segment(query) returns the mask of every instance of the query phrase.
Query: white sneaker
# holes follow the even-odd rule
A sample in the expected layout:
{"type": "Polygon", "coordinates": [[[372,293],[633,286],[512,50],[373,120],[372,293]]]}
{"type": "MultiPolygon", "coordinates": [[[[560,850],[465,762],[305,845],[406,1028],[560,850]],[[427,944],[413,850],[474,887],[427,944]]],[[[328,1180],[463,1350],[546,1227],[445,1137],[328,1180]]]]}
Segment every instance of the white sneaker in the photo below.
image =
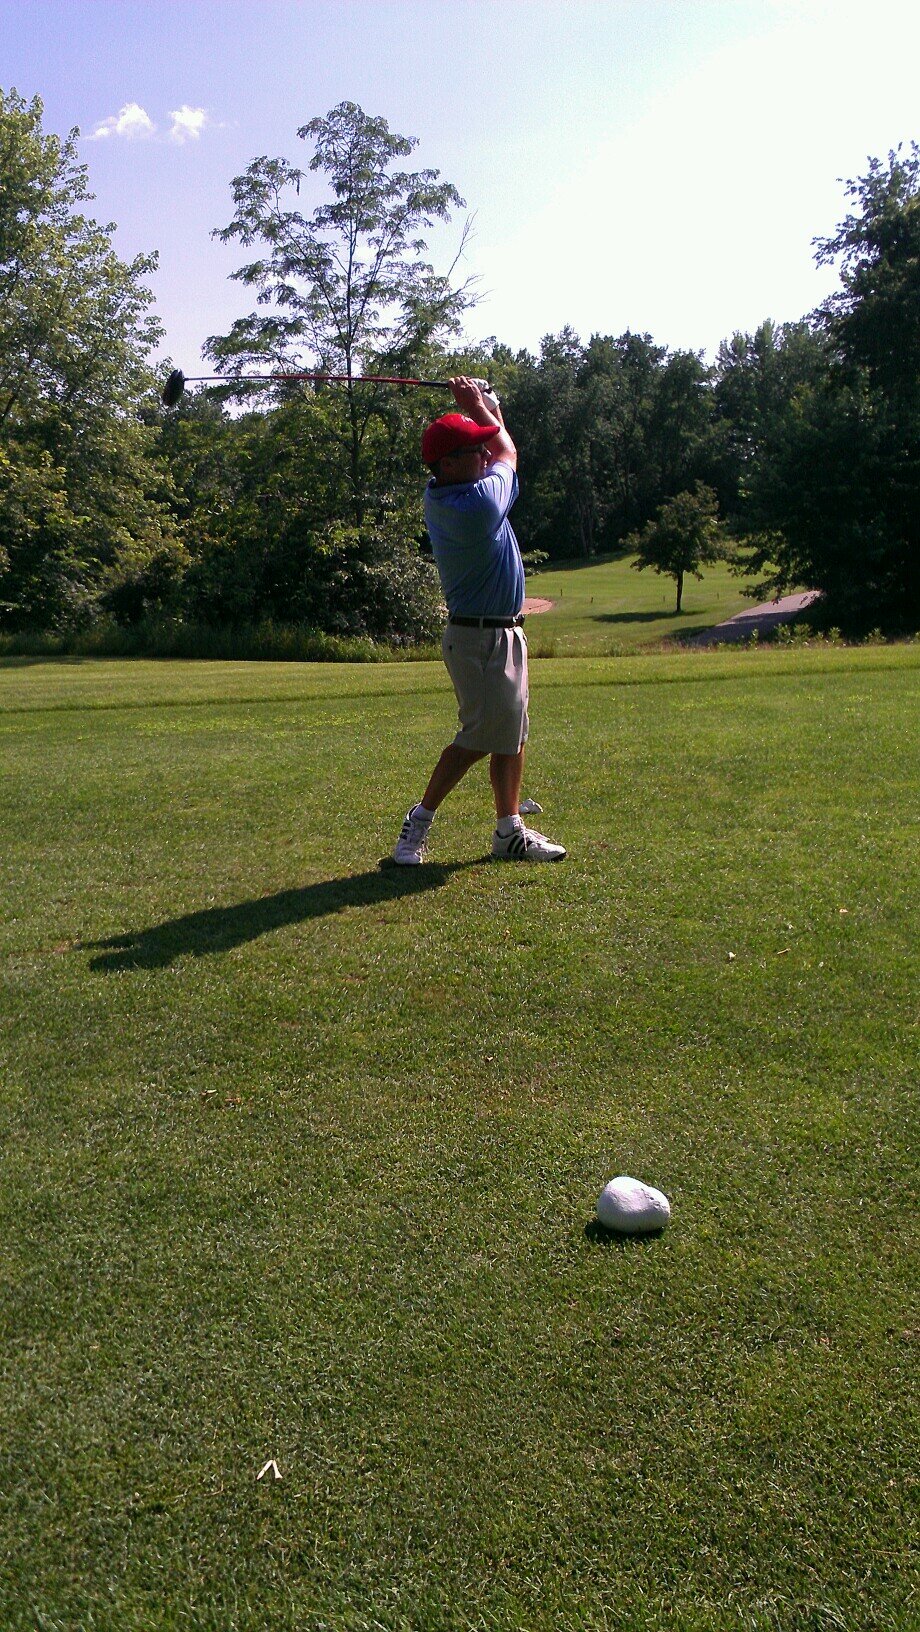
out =
{"type": "Polygon", "coordinates": [[[543,835],[523,825],[514,829],[510,835],[503,837],[496,830],[493,836],[492,849],[492,858],[528,861],[558,861],[565,857],[566,851],[564,847],[550,841],[543,835]]]}
{"type": "Polygon", "coordinates": [[[419,865],[425,860],[431,823],[420,820],[410,810],[404,820],[399,838],[394,849],[392,858],[398,865],[419,865]]]}
{"type": "Polygon", "coordinates": [[[520,803],[518,808],[520,816],[523,816],[543,813],[543,807],[533,799],[529,798],[525,798],[520,803]]]}

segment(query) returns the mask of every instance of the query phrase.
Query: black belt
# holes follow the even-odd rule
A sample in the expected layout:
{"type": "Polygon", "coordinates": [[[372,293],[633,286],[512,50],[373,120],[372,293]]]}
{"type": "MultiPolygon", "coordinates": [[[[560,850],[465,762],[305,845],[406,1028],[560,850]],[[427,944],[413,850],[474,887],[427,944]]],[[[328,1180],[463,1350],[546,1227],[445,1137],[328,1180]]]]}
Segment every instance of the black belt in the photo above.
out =
{"type": "Polygon", "coordinates": [[[493,628],[510,628],[523,626],[525,619],[523,614],[519,614],[512,618],[489,617],[471,617],[455,615],[451,615],[448,620],[450,624],[466,627],[493,628]]]}

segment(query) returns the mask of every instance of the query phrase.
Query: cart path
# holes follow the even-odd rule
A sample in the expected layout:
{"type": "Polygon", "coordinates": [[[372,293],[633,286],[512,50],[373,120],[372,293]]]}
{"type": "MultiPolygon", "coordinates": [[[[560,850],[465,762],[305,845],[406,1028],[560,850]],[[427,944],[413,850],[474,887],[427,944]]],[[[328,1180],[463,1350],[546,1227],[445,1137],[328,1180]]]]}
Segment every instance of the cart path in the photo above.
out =
{"type": "Polygon", "coordinates": [[[790,620],[820,597],[820,592],[810,591],[782,597],[774,601],[762,603],[744,611],[723,622],[688,639],[686,645],[699,646],[739,641],[749,637],[752,633],[763,634],[790,620]]]}
{"type": "MultiPolygon", "coordinates": [[[[746,609],[727,620],[688,638],[685,644],[689,646],[700,646],[739,641],[749,637],[754,632],[762,634],[790,620],[821,596],[816,590],[789,595],[746,609]]],[[[537,597],[525,597],[521,611],[528,616],[544,613],[552,609],[555,603],[549,599],[537,597]]]]}

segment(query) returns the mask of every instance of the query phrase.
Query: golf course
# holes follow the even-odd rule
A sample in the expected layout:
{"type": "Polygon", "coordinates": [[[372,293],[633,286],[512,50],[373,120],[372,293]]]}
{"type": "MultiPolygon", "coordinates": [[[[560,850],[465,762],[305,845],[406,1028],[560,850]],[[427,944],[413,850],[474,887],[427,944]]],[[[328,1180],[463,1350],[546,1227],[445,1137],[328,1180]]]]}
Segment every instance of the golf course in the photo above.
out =
{"type": "MultiPolygon", "coordinates": [[[[403,816],[454,726],[455,700],[441,663],[333,664],[4,659],[0,663],[3,865],[0,1109],[3,1131],[0,1625],[8,1632],[907,1632],[918,1625],[916,1191],[919,646],[915,644],[592,656],[593,641],[623,636],[589,592],[569,635],[589,655],[536,658],[531,667],[533,742],[523,787],[569,855],[556,867],[492,863],[489,781],[475,769],[438,813],[426,866],[386,865],[403,816]],[[594,1221],[600,1187],[624,1173],[665,1191],[673,1216],[661,1235],[620,1239],[594,1221]]],[[[547,572],[529,586],[558,604],[531,641],[535,653],[567,612],[547,572]]],[[[673,605],[670,583],[628,572],[637,591],[673,605]]]]}
{"type": "Polygon", "coordinates": [[[676,615],[674,578],[634,569],[635,556],[626,551],[597,560],[551,564],[528,578],[528,594],[551,602],[549,609],[528,621],[528,645],[533,656],[622,656],[660,643],[686,640],[750,607],[749,581],[732,571],[728,562],[708,566],[700,581],[688,578],[682,613],[676,615]]]}

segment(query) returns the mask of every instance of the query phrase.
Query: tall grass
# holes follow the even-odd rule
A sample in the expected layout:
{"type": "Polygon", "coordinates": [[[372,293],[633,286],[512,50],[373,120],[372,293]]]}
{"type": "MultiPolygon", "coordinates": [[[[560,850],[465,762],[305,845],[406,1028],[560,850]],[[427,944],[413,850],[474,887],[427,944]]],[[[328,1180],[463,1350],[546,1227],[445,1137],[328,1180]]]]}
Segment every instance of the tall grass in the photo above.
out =
{"type": "Polygon", "coordinates": [[[127,629],[110,620],[83,631],[61,632],[25,632],[0,636],[0,656],[56,657],[68,655],[94,657],[151,657],[169,659],[244,660],[308,662],[380,662],[426,660],[438,654],[434,645],[393,645],[377,643],[369,637],[332,635],[303,625],[278,623],[272,620],[221,626],[178,620],[148,620],[127,629]]]}

